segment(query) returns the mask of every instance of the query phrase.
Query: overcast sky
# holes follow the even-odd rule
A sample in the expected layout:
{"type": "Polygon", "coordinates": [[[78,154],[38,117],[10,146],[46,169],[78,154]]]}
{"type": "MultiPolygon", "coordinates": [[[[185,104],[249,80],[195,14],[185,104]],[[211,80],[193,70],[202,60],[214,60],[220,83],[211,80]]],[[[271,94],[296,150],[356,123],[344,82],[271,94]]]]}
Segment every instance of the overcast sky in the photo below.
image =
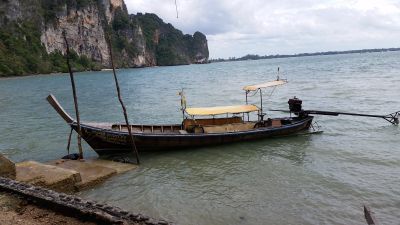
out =
{"type": "Polygon", "coordinates": [[[177,0],[179,15],[176,19],[176,14],[174,0],[125,0],[129,13],[146,12],[156,13],[166,22],[170,23],[185,33],[193,34],[197,30],[207,35],[211,58],[238,56],[249,54],[267,55],[272,54],[285,54],[337,50],[345,50],[369,48],[377,48],[400,47],[400,0],[260,0],[177,0]]]}

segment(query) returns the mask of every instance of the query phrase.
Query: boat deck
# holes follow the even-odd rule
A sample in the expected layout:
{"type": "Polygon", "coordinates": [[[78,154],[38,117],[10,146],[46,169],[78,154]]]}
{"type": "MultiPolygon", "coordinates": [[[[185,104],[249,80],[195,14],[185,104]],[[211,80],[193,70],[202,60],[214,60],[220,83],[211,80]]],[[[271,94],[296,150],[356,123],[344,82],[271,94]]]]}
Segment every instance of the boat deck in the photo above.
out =
{"type": "MultiPolygon", "coordinates": [[[[140,125],[134,124],[136,125],[131,125],[132,132],[137,133],[174,133],[179,134],[182,129],[182,126],[177,124],[165,125],[140,125]]],[[[89,126],[100,128],[103,129],[111,129],[117,131],[128,132],[128,129],[126,125],[121,123],[114,124],[112,123],[103,123],[87,122],[82,123],[89,126]]]]}
{"type": "MultiPolygon", "coordinates": [[[[238,117],[232,118],[204,119],[195,120],[189,119],[185,119],[182,124],[152,125],[144,125],[138,124],[130,125],[133,133],[162,134],[173,134],[202,133],[206,134],[217,133],[235,132],[242,131],[247,131],[262,127],[271,127],[269,128],[280,127],[293,122],[293,121],[286,118],[276,119],[269,119],[261,123],[253,121],[244,121],[238,117]]],[[[120,123],[97,123],[89,122],[83,124],[90,126],[103,129],[125,132],[128,132],[128,128],[127,125],[120,123]]]]}

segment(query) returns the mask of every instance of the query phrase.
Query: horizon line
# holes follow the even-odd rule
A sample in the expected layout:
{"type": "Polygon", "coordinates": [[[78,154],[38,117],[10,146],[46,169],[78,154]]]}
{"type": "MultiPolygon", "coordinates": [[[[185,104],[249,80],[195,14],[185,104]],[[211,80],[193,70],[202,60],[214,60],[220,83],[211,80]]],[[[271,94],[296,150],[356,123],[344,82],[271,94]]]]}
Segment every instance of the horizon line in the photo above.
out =
{"type": "Polygon", "coordinates": [[[263,59],[280,58],[301,57],[308,56],[329,55],[343,54],[362,53],[377,52],[396,51],[400,51],[400,47],[394,47],[390,48],[376,48],[366,49],[346,50],[340,51],[336,50],[328,51],[316,52],[306,53],[284,54],[275,54],[265,55],[253,54],[249,53],[240,57],[216,58],[213,58],[209,59],[210,62],[215,61],[230,61],[251,60],[263,59]]]}

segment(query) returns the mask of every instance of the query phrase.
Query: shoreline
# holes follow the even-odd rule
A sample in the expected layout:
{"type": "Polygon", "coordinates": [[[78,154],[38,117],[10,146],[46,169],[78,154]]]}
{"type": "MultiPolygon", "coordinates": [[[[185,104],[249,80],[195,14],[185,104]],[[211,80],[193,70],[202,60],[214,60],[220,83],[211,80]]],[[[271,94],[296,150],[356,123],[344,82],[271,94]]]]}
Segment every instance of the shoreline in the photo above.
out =
{"type": "Polygon", "coordinates": [[[209,59],[210,63],[239,61],[256,60],[269,59],[290,58],[298,58],[314,56],[325,56],[338,55],[357,54],[374,53],[391,52],[395,52],[400,51],[400,48],[379,48],[375,49],[364,49],[358,50],[336,51],[317,52],[311,53],[300,53],[296,54],[280,55],[279,54],[275,55],[266,55],[262,56],[255,54],[248,54],[239,58],[233,57],[226,59],[221,58],[215,59],[209,59]]]}
{"type": "MultiPolygon", "coordinates": [[[[0,80],[14,79],[30,77],[37,76],[56,76],[66,74],[68,73],[56,72],[51,72],[53,73],[37,74],[29,74],[23,75],[7,76],[0,76],[0,80]]],[[[90,72],[88,71],[81,71],[84,72],[90,72]]]]}
{"type": "MultiPolygon", "coordinates": [[[[0,80],[14,79],[30,77],[39,76],[56,76],[67,75],[70,73],[66,72],[67,73],[59,72],[51,72],[53,73],[35,74],[18,75],[14,76],[0,76],[0,80]]],[[[112,72],[112,70],[109,71],[105,70],[87,70],[85,71],[74,71],[74,75],[76,73],[95,72],[112,72]]],[[[116,69],[117,72],[120,69],[116,69]]]]}
{"type": "MultiPolygon", "coordinates": [[[[7,79],[20,78],[27,77],[40,76],[45,75],[43,76],[58,75],[62,75],[70,73],[68,72],[51,72],[51,73],[31,74],[18,75],[10,76],[0,76],[0,80],[7,79]]],[[[134,67],[130,67],[116,68],[115,70],[117,71],[123,69],[136,69],[153,68],[164,67],[183,66],[192,65],[205,64],[209,64],[207,63],[195,63],[191,64],[179,64],[175,65],[157,66],[159,65],[153,66],[134,67]]],[[[100,70],[90,70],[76,71],[72,71],[75,73],[94,72],[112,72],[112,69],[108,68],[104,68],[100,70]]]]}
{"type": "MultiPolygon", "coordinates": [[[[242,61],[268,60],[271,59],[294,58],[312,57],[315,56],[325,56],[340,55],[363,54],[371,53],[400,52],[400,48],[384,48],[380,49],[366,49],[360,50],[338,51],[319,52],[311,53],[304,53],[288,55],[268,55],[264,56],[254,55],[249,54],[245,56],[239,58],[227,59],[211,59],[206,63],[181,64],[176,65],[158,66],[129,67],[123,68],[116,68],[116,70],[127,69],[136,69],[151,68],[166,67],[191,65],[206,64],[242,61]],[[255,58],[245,58],[247,57],[257,57],[255,58]]],[[[8,76],[0,76],[0,80],[7,79],[19,78],[35,76],[39,76],[46,75],[44,76],[57,75],[61,75],[68,74],[68,72],[65,73],[61,72],[51,72],[53,73],[37,74],[31,74],[8,76]]],[[[112,69],[108,68],[104,68],[100,70],[94,70],[74,71],[74,73],[93,72],[112,72],[112,69]]]]}

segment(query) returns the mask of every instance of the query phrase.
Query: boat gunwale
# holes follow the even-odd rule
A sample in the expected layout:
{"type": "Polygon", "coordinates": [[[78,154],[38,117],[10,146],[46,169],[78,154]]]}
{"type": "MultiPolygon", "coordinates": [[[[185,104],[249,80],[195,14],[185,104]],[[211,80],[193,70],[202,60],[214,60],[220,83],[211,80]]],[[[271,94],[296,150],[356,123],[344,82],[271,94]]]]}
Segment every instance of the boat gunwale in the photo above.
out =
{"type": "MultiPolygon", "coordinates": [[[[252,134],[261,132],[266,131],[276,131],[286,129],[297,126],[313,119],[313,116],[307,116],[306,118],[302,119],[291,124],[285,125],[280,126],[282,127],[264,127],[256,128],[251,130],[243,131],[238,131],[219,133],[189,133],[185,134],[175,133],[143,133],[133,132],[132,135],[140,137],[173,137],[188,137],[211,136],[233,136],[243,134],[252,134]]],[[[118,135],[128,135],[128,132],[124,131],[120,131],[109,129],[97,127],[83,123],[81,123],[81,127],[99,131],[101,131],[118,135]]],[[[77,126],[75,121],[68,124],[71,126],[77,126]]],[[[272,119],[278,119],[277,117],[272,119]]],[[[288,117],[284,117],[283,119],[288,117]]]]}

